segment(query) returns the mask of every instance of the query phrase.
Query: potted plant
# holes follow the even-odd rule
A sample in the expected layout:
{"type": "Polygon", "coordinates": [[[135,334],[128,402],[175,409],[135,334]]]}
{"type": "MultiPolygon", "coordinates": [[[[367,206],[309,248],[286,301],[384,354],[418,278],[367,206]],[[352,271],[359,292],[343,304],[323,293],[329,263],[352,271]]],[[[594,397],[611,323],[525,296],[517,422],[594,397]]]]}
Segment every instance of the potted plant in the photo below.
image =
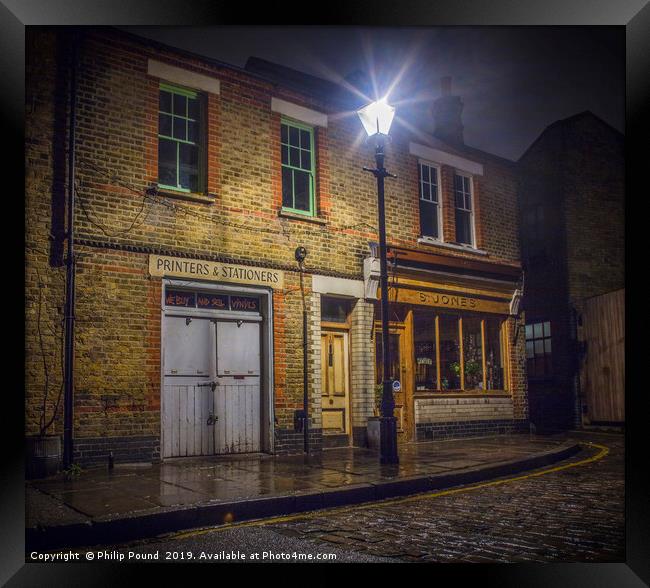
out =
{"type": "MultiPolygon", "coordinates": [[[[59,409],[62,398],[64,382],[62,373],[57,397],[51,414],[48,418],[47,401],[52,385],[53,374],[50,373],[50,367],[43,356],[44,378],[44,387],[42,403],[40,407],[39,434],[26,436],[25,461],[25,471],[27,479],[46,477],[57,473],[60,469],[62,458],[62,443],[61,436],[53,432],[54,425],[59,409]]],[[[41,329],[41,315],[43,286],[40,288],[36,327],[41,346],[41,351],[44,356],[43,347],[43,339],[41,329]]]]}

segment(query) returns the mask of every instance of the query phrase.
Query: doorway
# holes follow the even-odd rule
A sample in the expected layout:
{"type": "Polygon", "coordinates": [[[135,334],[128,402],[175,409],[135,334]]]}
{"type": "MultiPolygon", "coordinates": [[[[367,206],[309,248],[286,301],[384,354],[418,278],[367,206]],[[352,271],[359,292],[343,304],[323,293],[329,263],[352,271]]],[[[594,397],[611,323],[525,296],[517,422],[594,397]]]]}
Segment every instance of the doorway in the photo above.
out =
{"type": "Polygon", "coordinates": [[[161,448],[162,458],[256,452],[269,449],[265,439],[271,429],[267,421],[270,410],[265,405],[265,370],[268,345],[264,340],[265,322],[260,309],[262,297],[180,290],[166,288],[162,330],[163,337],[161,410],[162,414],[161,448]],[[177,302],[184,308],[169,308],[177,302]]]}
{"type": "Polygon", "coordinates": [[[349,358],[348,346],[349,342],[349,335],[347,331],[323,330],[321,334],[321,391],[322,413],[322,429],[324,435],[347,435],[349,441],[350,427],[349,358]]]}

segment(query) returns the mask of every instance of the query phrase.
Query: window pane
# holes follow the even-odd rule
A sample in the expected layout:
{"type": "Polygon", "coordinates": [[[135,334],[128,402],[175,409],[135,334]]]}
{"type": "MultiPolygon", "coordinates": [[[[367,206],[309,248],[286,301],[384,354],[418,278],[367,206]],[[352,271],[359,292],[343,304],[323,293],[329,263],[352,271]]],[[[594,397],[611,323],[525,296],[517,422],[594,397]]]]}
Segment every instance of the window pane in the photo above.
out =
{"type": "Polygon", "coordinates": [[[414,342],[416,369],[416,390],[427,390],[438,389],[436,362],[435,317],[434,312],[417,310],[413,314],[414,336],[414,342]]]}
{"type": "Polygon", "coordinates": [[[350,311],[350,300],[326,297],[321,297],[321,321],[346,323],[348,315],[350,311]]]}
{"type": "Polygon", "coordinates": [[[470,227],[471,220],[470,213],[458,210],[456,210],[456,241],[459,243],[472,244],[471,231],[471,225],[470,227]]]}
{"type": "Polygon", "coordinates": [[[545,353],[547,354],[551,354],[551,338],[548,338],[544,340],[545,353]]]}
{"type": "Polygon", "coordinates": [[[300,149],[291,147],[289,151],[290,151],[290,165],[294,167],[300,167],[299,150],[300,149]]]}
{"type": "Polygon", "coordinates": [[[283,166],[282,171],[282,184],[283,206],[290,208],[294,208],[293,203],[292,170],[283,166]]]}
{"type": "Polygon", "coordinates": [[[158,155],[159,165],[159,182],[164,185],[177,186],[177,154],[176,143],[173,141],[165,139],[159,139],[159,151],[158,155]]]}
{"type": "Polygon", "coordinates": [[[431,183],[437,186],[438,183],[437,178],[437,169],[433,167],[430,168],[430,179],[431,183]]]}
{"type": "Polygon", "coordinates": [[[438,206],[434,203],[424,200],[420,200],[420,222],[421,232],[423,236],[429,236],[434,238],[438,238],[438,206]]]}
{"type": "Polygon", "coordinates": [[[464,208],[464,200],[463,196],[461,192],[455,192],[455,206],[460,209],[464,208]]]}
{"type": "Polygon", "coordinates": [[[170,115],[160,114],[159,117],[159,135],[171,136],[172,130],[172,120],[170,115]]]}
{"type": "Polygon", "coordinates": [[[311,170],[312,166],[311,165],[311,152],[307,150],[301,150],[301,167],[306,170],[311,170]]]}
{"type": "Polygon", "coordinates": [[[287,125],[283,124],[281,126],[281,142],[283,143],[287,143],[288,141],[288,129],[287,125]]]}
{"type": "Polygon", "coordinates": [[[472,194],[467,193],[465,194],[464,203],[465,203],[464,208],[468,210],[472,210],[471,195],[472,194]]]}
{"type": "Polygon", "coordinates": [[[535,354],[536,356],[545,354],[544,353],[544,344],[543,340],[535,340],[534,342],[535,350],[535,354]]]}
{"type": "Polygon", "coordinates": [[[293,127],[289,127],[289,141],[290,145],[298,147],[299,145],[299,131],[297,128],[293,127]]]}
{"type": "Polygon", "coordinates": [[[197,146],[188,144],[179,144],[179,168],[180,186],[194,192],[198,192],[198,150],[197,146]]]}
{"type": "Polygon", "coordinates": [[[423,165],[421,165],[421,173],[422,181],[424,182],[428,182],[430,181],[429,170],[429,166],[423,165]]]}
{"type": "Polygon", "coordinates": [[[194,142],[194,143],[198,142],[198,123],[194,121],[188,121],[188,135],[187,140],[194,142]]]}
{"type": "Polygon", "coordinates": [[[288,165],[289,161],[288,160],[288,148],[286,145],[282,145],[281,148],[281,161],[283,165],[288,165]]]}
{"type": "Polygon", "coordinates": [[[294,208],[299,210],[310,211],[310,176],[308,173],[300,171],[294,171],[294,191],[295,203],[294,208]]]}
{"type": "Polygon", "coordinates": [[[171,93],[162,90],[160,91],[159,106],[159,110],[165,112],[171,112],[171,93]]]}
{"type": "Polygon", "coordinates": [[[173,94],[173,113],[177,115],[186,116],[187,114],[187,97],[177,94],[173,94]]]}
{"type": "Polygon", "coordinates": [[[300,130],[300,146],[304,149],[311,149],[310,134],[308,131],[304,130],[300,130]]]}
{"type": "Polygon", "coordinates": [[[550,337],[551,335],[551,330],[550,321],[549,323],[548,321],[543,323],[543,327],[544,337],[550,337]]]}
{"type": "Polygon", "coordinates": [[[542,325],[542,323],[536,323],[533,325],[534,333],[534,337],[535,339],[544,337],[543,336],[542,325]]]}
{"type": "Polygon", "coordinates": [[[193,119],[198,120],[200,117],[199,99],[194,99],[188,98],[188,116],[193,119]]]}
{"type": "Polygon", "coordinates": [[[186,138],[186,119],[177,117],[173,117],[173,137],[178,139],[185,140],[186,138]]]}
{"type": "Polygon", "coordinates": [[[460,389],[460,365],[458,317],[449,315],[440,315],[439,320],[439,325],[441,389],[460,389]]]}
{"type": "Polygon", "coordinates": [[[533,329],[531,324],[527,324],[525,327],[525,337],[527,340],[533,338],[533,329]]]}
{"type": "Polygon", "coordinates": [[[481,320],[473,317],[463,317],[463,347],[464,361],[465,389],[470,390],[483,388],[483,368],[481,320]]]}
{"type": "Polygon", "coordinates": [[[462,177],[458,175],[454,175],[454,187],[455,191],[462,191],[462,177]]]}
{"type": "Polygon", "coordinates": [[[534,343],[531,339],[531,341],[526,341],[526,358],[530,358],[534,357],[534,343]]]}
{"type": "MultiPolygon", "coordinates": [[[[502,320],[490,317],[485,320],[485,338],[486,382],[488,390],[504,390],[501,344],[501,336],[502,320]]],[[[528,358],[528,341],[526,344],[527,347],[526,354],[528,358]]]]}

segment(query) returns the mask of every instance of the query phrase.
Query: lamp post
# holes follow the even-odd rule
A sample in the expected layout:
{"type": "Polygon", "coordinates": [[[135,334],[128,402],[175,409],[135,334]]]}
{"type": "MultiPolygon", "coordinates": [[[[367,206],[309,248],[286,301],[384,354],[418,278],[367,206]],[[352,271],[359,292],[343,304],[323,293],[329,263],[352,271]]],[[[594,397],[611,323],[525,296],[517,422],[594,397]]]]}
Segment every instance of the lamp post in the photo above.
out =
{"type": "Polygon", "coordinates": [[[385,169],[384,164],[385,154],[384,150],[389,131],[395,112],[395,108],[389,105],[384,98],[368,105],[358,111],[358,115],[369,137],[375,138],[375,151],[376,169],[363,167],[364,171],[372,173],[377,178],[378,204],[378,219],[380,270],[382,340],[382,352],[383,374],[380,426],[380,460],[382,464],[397,464],[399,460],[397,449],[397,425],[394,413],[394,401],[390,371],[389,327],[388,306],[388,278],[386,252],[384,181],[385,177],[397,177],[385,169]]]}

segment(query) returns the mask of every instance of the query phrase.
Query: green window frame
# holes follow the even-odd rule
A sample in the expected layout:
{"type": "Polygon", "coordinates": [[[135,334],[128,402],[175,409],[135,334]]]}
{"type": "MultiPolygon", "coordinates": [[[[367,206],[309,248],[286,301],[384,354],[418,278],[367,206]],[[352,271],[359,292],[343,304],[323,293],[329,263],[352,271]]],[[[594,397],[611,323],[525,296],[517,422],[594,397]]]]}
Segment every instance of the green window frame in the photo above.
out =
{"type": "Polygon", "coordinates": [[[315,151],[314,128],[288,119],[281,118],[281,153],[282,175],[282,211],[300,214],[308,216],[315,216],[315,151]]]}
{"type": "Polygon", "coordinates": [[[159,188],[188,193],[205,192],[204,137],[204,107],[202,97],[198,92],[185,88],[161,82],[159,89],[158,128],[158,170],[159,188]]]}

